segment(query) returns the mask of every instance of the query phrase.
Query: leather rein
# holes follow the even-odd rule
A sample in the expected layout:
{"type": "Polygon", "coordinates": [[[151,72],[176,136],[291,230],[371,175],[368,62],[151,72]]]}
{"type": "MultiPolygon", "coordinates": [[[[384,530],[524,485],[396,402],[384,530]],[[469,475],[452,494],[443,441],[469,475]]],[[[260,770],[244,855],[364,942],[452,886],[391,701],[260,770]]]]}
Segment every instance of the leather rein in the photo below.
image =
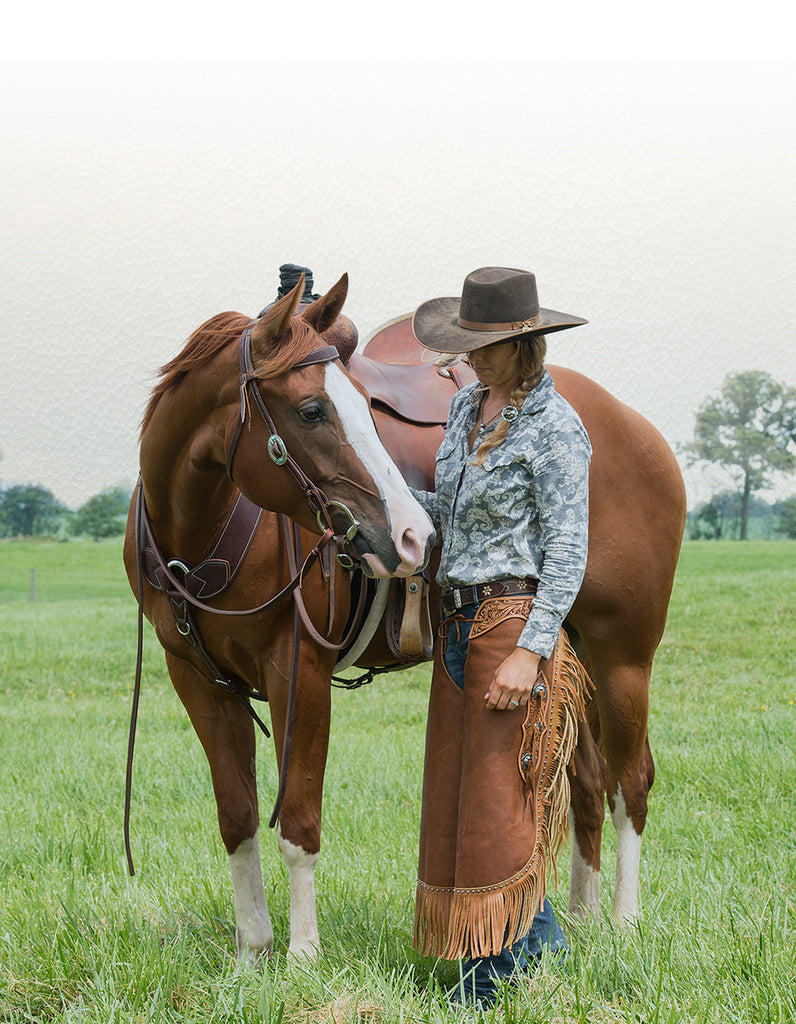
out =
{"type": "MultiPolygon", "coordinates": [[[[178,559],[167,560],[156,541],[145,502],[142,481],[139,476],[135,514],[138,609],[137,659],[128,744],[125,796],[124,833],[129,875],[135,875],[130,839],[130,819],[134,744],[140,697],[143,654],[143,579],[156,589],[165,591],[175,615],[178,631],[203,659],[209,681],[242,700],[246,709],[267,737],[271,734],[252,706],[252,700],[267,701],[267,697],[235,676],[220,669],[206,649],[191,614],[191,608],[226,616],[248,616],[267,610],[292,595],[294,603],[293,643],[285,729],[278,791],[268,827],[276,826],[286,787],[295,708],[302,623],[315,643],[331,651],[345,648],[355,634],[364,609],[362,601],[341,644],[335,644],[321,634],[310,621],[301,593],[304,575],[318,559],[330,587],[329,629],[334,620],[334,571],[324,558],[333,539],[337,546],[337,561],[348,570],[356,569],[356,560],[344,549],[354,538],[360,526],[346,505],[329,499],[308,477],[286,449],[259,389],[251,352],[252,323],[239,338],[240,416],[226,459],[226,471],[231,480],[235,453],[253,403],[269,431],[266,449],[274,464],[287,467],[301,488],[323,534],[306,558],[302,558],[299,529],[286,515],[279,513],[291,580],[280,592],[256,607],[244,609],[223,609],[207,604],[200,598],[217,596],[228,588],[243,562],[254,535],[262,511],[241,494],[211,553],[192,570],[178,559]],[[350,521],[344,536],[335,535],[330,508],[335,507],[350,521]]],[[[291,368],[296,369],[337,359],[340,355],[334,345],[317,348],[291,368]]]]}

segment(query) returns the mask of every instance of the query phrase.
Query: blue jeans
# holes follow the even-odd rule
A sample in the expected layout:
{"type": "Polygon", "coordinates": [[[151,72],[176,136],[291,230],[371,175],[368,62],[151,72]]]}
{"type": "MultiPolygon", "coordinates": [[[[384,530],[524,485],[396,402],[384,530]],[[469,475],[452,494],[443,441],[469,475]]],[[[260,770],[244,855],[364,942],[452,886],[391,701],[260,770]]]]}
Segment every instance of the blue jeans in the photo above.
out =
{"type": "MultiPolygon", "coordinates": [[[[499,987],[503,981],[509,982],[524,973],[532,972],[537,966],[546,947],[553,954],[566,954],[568,947],[565,937],[549,900],[545,899],[541,909],[534,918],[529,932],[511,946],[506,946],[497,954],[462,961],[460,981],[450,996],[456,1001],[487,1005],[493,1003],[499,987]]],[[[447,624],[444,660],[446,669],[455,683],[462,689],[464,685],[464,668],[470,631],[477,608],[475,603],[464,608],[447,624]]]]}
{"type": "Polygon", "coordinates": [[[568,950],[567,942],[549,900],[545,899],[541,910],[537,913],[527,934],[511,946],[504,947],[499,953],[491,956],[463,960],[461,966],[461,979],[451,994],[453,1000],[480,1005],[491,1005],[494,1001],[501,983],[515,981],[523,974],[531,973],[537,968],[545,948],[554,954],[565,955],[568,950]]]}

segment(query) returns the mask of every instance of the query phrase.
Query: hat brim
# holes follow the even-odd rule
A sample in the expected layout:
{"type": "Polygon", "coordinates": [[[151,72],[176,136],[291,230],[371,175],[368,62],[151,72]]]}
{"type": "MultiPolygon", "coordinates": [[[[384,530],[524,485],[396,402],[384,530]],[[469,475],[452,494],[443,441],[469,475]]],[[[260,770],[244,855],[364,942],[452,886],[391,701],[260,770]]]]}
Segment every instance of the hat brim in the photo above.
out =
{"type": "Polygon", "coordinates": [[[589,323],[586,319],[560,312],[541,308],[538,322],[531,330],[521,328],[515,331],[481,331],[464,328],[459,324],[460,297],[446,297],[427,301],[419,306],[413,317],[412,326],[416,339],[423,347],[442,353],[465,353],[501,341],[531,335],[550,333],[589,323]]]}

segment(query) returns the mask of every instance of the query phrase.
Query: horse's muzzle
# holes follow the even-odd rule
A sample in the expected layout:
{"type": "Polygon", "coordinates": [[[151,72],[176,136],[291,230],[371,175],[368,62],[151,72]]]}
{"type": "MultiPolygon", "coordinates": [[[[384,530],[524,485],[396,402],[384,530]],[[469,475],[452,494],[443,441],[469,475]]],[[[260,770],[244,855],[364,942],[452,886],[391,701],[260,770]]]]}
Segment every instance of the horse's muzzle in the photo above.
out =
{"type": "Polygon", "coordinates": [[[394,543],[385,548],[371,545],[366,535],[360,529],[351,541],[347,543],[346,548],[354,551],[363,573],[370,578],[382,578],[392,576],[405,577],[413,575],[423,570],[428,563],[434,537],[434,533],[424,540],[417,537],[413,530],[405,530],[398,545],[394,543]]]}

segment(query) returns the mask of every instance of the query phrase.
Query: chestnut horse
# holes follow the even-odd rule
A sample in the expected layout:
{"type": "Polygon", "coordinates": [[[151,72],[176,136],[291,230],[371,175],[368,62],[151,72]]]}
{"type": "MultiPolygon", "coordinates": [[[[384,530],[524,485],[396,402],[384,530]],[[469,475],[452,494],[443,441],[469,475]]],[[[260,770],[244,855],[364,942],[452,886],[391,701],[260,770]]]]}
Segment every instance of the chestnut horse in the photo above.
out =
{"type": "Polygon", "coordinates": [[[351,380],[322,334],[335,325],[348,288],[345,276],[330,291],[296,316],[304,280],[255,321],[239,314],[220,314],[197,330],[176,358],[164,367],[145,414],[141,430],[139,490],[131,505],[123,556],[130,583],[164,650],[169,674],[207,755],[232,877],[239,958],[252,962],[274,944],[260,867],[253,698],[267,697],[280,767],[286,769],[278,819],[278,844],[290,875],[290,951],[309,954],[318,947],[313,877],[319,846],[322,786],[330,719],[330,679],[349,609],[345,574],[323,545],[338,531],[369,576],[410,575],[426,565],[434,530],[378,439],[363,390],[351,380]],[[282,513],[303,528],[305,547],[323,536],[303,565],[291,526],[282,534],[277,518],[258,509],[282,513]],[[251,532],[232,514],[241,493],[246,497],[251,532]],[[231,559],[229,537],[242,531],[241,538],[231,559]],[[303,598],[304,627],[294,612],[303,598]],[[306,634],[317,623],[319,643],[306,634]],[[219,576],[230,585],[210,586],[219,576]],[[338,583],[338,601],[328,584],[338,583]]]}
{"type": "MultiPolygon", "coordinates": [[[[590,379],[570,369],[548,365],[557,389],[580,414],[593,445],[589,502],[589,556],[583,584],[564,626],[597,687],[587,713],[590,728],[581,728],[570,774],[572,798],[570,816],[572,834],[569,911],[599,917],[601,839],[606,796],[618,838],[614,913],[621,922],[637,916],[641,837],[646,822],[648,793],[655,773],[647,732],[649,687],[653,658],[663,633],[685,523],[686,501],[681,471],[667,442],[648,421],[590,379]]],[[[442,438],[449,403],[457,387],[476,378],[459,362],[447,380],[441,378],[412,333],[411,317],[400,317],[373,334],[361,354],[352,355],[347,368],[368,389],[379,435],[411,487],[433,490],[434,455],[442,438]]],[[[381,665],[390,656],[378,636],[357,663],[363,666],[381,665]]],[[[438,595],[432,588],[431,611],[438,610],[438,595]]]]}

